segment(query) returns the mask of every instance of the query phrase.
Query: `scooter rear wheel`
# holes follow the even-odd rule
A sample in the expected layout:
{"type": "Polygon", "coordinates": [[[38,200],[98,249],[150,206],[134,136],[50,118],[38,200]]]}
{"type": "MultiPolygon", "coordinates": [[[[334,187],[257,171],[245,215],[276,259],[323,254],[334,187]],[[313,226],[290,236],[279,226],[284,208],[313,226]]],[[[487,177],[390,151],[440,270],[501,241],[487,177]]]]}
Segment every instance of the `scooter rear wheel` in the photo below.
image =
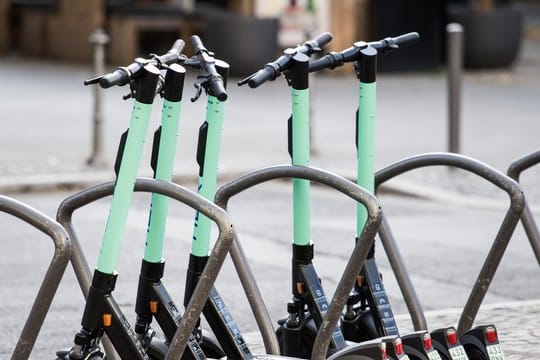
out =
{"type": "Polygon", "coordinates": [[[471,347],[469,346],[465,348],[468,356],[469,360],[489,360],[489,358],[484,355],[481,350],[475,347],[471,347]]]}

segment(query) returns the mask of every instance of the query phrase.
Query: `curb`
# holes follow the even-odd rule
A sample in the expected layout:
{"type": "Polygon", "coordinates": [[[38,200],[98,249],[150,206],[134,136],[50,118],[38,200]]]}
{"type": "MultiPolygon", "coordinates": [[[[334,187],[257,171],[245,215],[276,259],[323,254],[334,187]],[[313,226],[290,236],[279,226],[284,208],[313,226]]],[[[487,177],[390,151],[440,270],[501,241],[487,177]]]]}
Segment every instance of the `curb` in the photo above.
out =
{"type": "MultiPolygon", "coordinates": [[[[17,175],[0,177],[0,194],[9,194],[83,189],[101,183],[114,180],[114,173],[110,170],[91,170],[65,173],[32,175],[17,175]]],[[[390,183],[381,185],[379,193],[396,195],[401,196],[479,208],[497,210],[504,210],[508,207],[503,203],[486,197],[474,196],[444,189],[423,183],[398,179],[393,179],[390,183]]],[[[252,169],[227,169],[219,173],[219,182],[225,182],[235,179],[254,170],[252,169]]],[[[185,173],[173,176],[173,183],[197,183],[199,174],[194,173],[185,173]]],[[[355,179],[355,175],[344,172],[333,171],[351,180],[355,179]]],[[[138,177],[152,177],[152,172],[142,172],[138,177]]]]}

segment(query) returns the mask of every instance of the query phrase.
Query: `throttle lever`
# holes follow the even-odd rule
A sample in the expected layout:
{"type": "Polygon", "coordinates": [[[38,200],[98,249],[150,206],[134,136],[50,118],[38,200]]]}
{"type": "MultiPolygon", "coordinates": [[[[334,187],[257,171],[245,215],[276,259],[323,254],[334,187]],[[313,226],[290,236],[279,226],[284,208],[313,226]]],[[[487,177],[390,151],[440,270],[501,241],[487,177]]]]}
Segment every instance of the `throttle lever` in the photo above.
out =
{"type": "Polygon", "coordinates": [[[92,78],[84,81],[84,85],[91,85],[99,83],[103,76],[97,76],[99,77],[92,78]]]}
{"type": "Polygon", "coordinates": [[[202,94],[203,88],[202,83],[207,79],[202,80],[198,78],[194,84],[195,89],[196,87],[196,92],[194,96],[190,99],[192,103],[198,100],[202,94]]]}
{"type": "Polygon", "coordinates": [[[129,83],[129,87],[130,91],[128,94],[122,96],[123,101],[124,100],[127,100],[131,98],[135,98],[136,92],[136,85],[135,80],[131,79],[129,83]]]}
{"type": "Polygon", "coordinates": [[[190,67],[198,69],[200,68],[200,64],[199,60],[195,57],[190,57],[192,58],[188,58],[185,60],[183,65],[187,67],[190,67]]]}
{"type": "Polygon", "coordinates": [[[383,48],[383,52],[386,53],[394,50],[399,49],[399,45],[396,43],[395,39],[389,37],[383,40],[385,41],[387,45],[383,48]]]}
{"type": "Polygon", "coordinates": [[[237,85],[240,86],[244,85],[249,82],[249,81],[255,74],[256,73],[252,74],[245,78],[237,82],[237,85]]]}

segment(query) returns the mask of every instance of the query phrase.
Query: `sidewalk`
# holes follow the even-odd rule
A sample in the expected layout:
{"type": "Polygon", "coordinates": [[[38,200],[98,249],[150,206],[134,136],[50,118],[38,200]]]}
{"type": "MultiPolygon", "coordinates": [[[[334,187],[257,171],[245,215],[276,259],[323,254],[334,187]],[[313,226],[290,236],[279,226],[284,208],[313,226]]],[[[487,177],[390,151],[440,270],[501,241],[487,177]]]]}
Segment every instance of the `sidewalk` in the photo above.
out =
{"type": "MultiPolygon", "coordinates": [[[[127,125],[131,104],[120,99],[126,89],[116,88],[104,92],[104,154],[109,166],[102,170],[84,165],[91,152],[92,89],[82,85],[82,81],[92,75],[82,66],[56,64],[12,57],[0,58],[0,77],[6,85],[0,89],[0,106],[4,125],[0,137],[4,150],[0,155],[0,191],[4,193],[45,187],[86,185],[112,178],[112,167],[120,134],[127,125]]],[[[528,41],[522,51],[521,59],[514,69],[466,73],[463,82],[462,153],[476,158],[504,171],[513,160],[537,149],[539,127],[537,101],[540,90],[538,71],[540,67],[540,42],[528,41]]],[[[446,150],[447,126],[445,73],[441,71],[415,74],[381,74],[378,79],[377,139],[376,167],[380,168],[405,157],[420,153],[446,150]]],[[[230,100],[226,105],[220,172],[221,180],[264,166],[289,162],[286,146],[286,120],[289,115],[289,94],[282,78],[255,90],[235,86],[236,79],[232,79],[229,86],[230,100]]],[[[312,165],[354,177],[355,158],[353,117],[357,101],[357,86],[354,76],[320,76],[314,79],[312,92],[313,106],[313,148],[312,165]]],[[[176,175],[180,178],[195,178],[197,171],[195,160],[197,130],[204,118],[204,98],[193,104],[188,101],[194,91],[191,86],[192,79],[187,79],[179,135],[176,175]]],[[[482,188],[466,189],[470,182],[442,173],[429,171],[404,177],[402,183],[414,182],[447,189],[457,182],[458,191],[472,193],[482,188]]],[[[143,159],[142,174],[149,174],[149,144],[143,159]]],[[[151,129],[158,128],[160,105],[156,105],[151,129]]],[[[540,174],[540,170],[534,168],[527,172],[535,176],[540,174]]],[[[535,183],[526,176],[523,184],[535,183]]]]}

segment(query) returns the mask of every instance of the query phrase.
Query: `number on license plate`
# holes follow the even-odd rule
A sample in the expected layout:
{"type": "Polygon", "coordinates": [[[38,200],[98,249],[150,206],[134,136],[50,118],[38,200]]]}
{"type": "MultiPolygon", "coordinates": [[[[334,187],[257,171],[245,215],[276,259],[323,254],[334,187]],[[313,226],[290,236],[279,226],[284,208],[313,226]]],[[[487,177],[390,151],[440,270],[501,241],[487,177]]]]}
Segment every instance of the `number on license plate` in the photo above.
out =
{"type": "Polygon", "coordinates": [[[452,360],[469,360],[469,359],[462,345],[448,349],[452,360]]]}
{"type": "Polygon", "coordinates": [[[497,345],[492,345],[486,346],[486,347],[488,354],[490,360],[504,360],[504,356],[501,345],[499,344],[495,344],[497,345]]]}

